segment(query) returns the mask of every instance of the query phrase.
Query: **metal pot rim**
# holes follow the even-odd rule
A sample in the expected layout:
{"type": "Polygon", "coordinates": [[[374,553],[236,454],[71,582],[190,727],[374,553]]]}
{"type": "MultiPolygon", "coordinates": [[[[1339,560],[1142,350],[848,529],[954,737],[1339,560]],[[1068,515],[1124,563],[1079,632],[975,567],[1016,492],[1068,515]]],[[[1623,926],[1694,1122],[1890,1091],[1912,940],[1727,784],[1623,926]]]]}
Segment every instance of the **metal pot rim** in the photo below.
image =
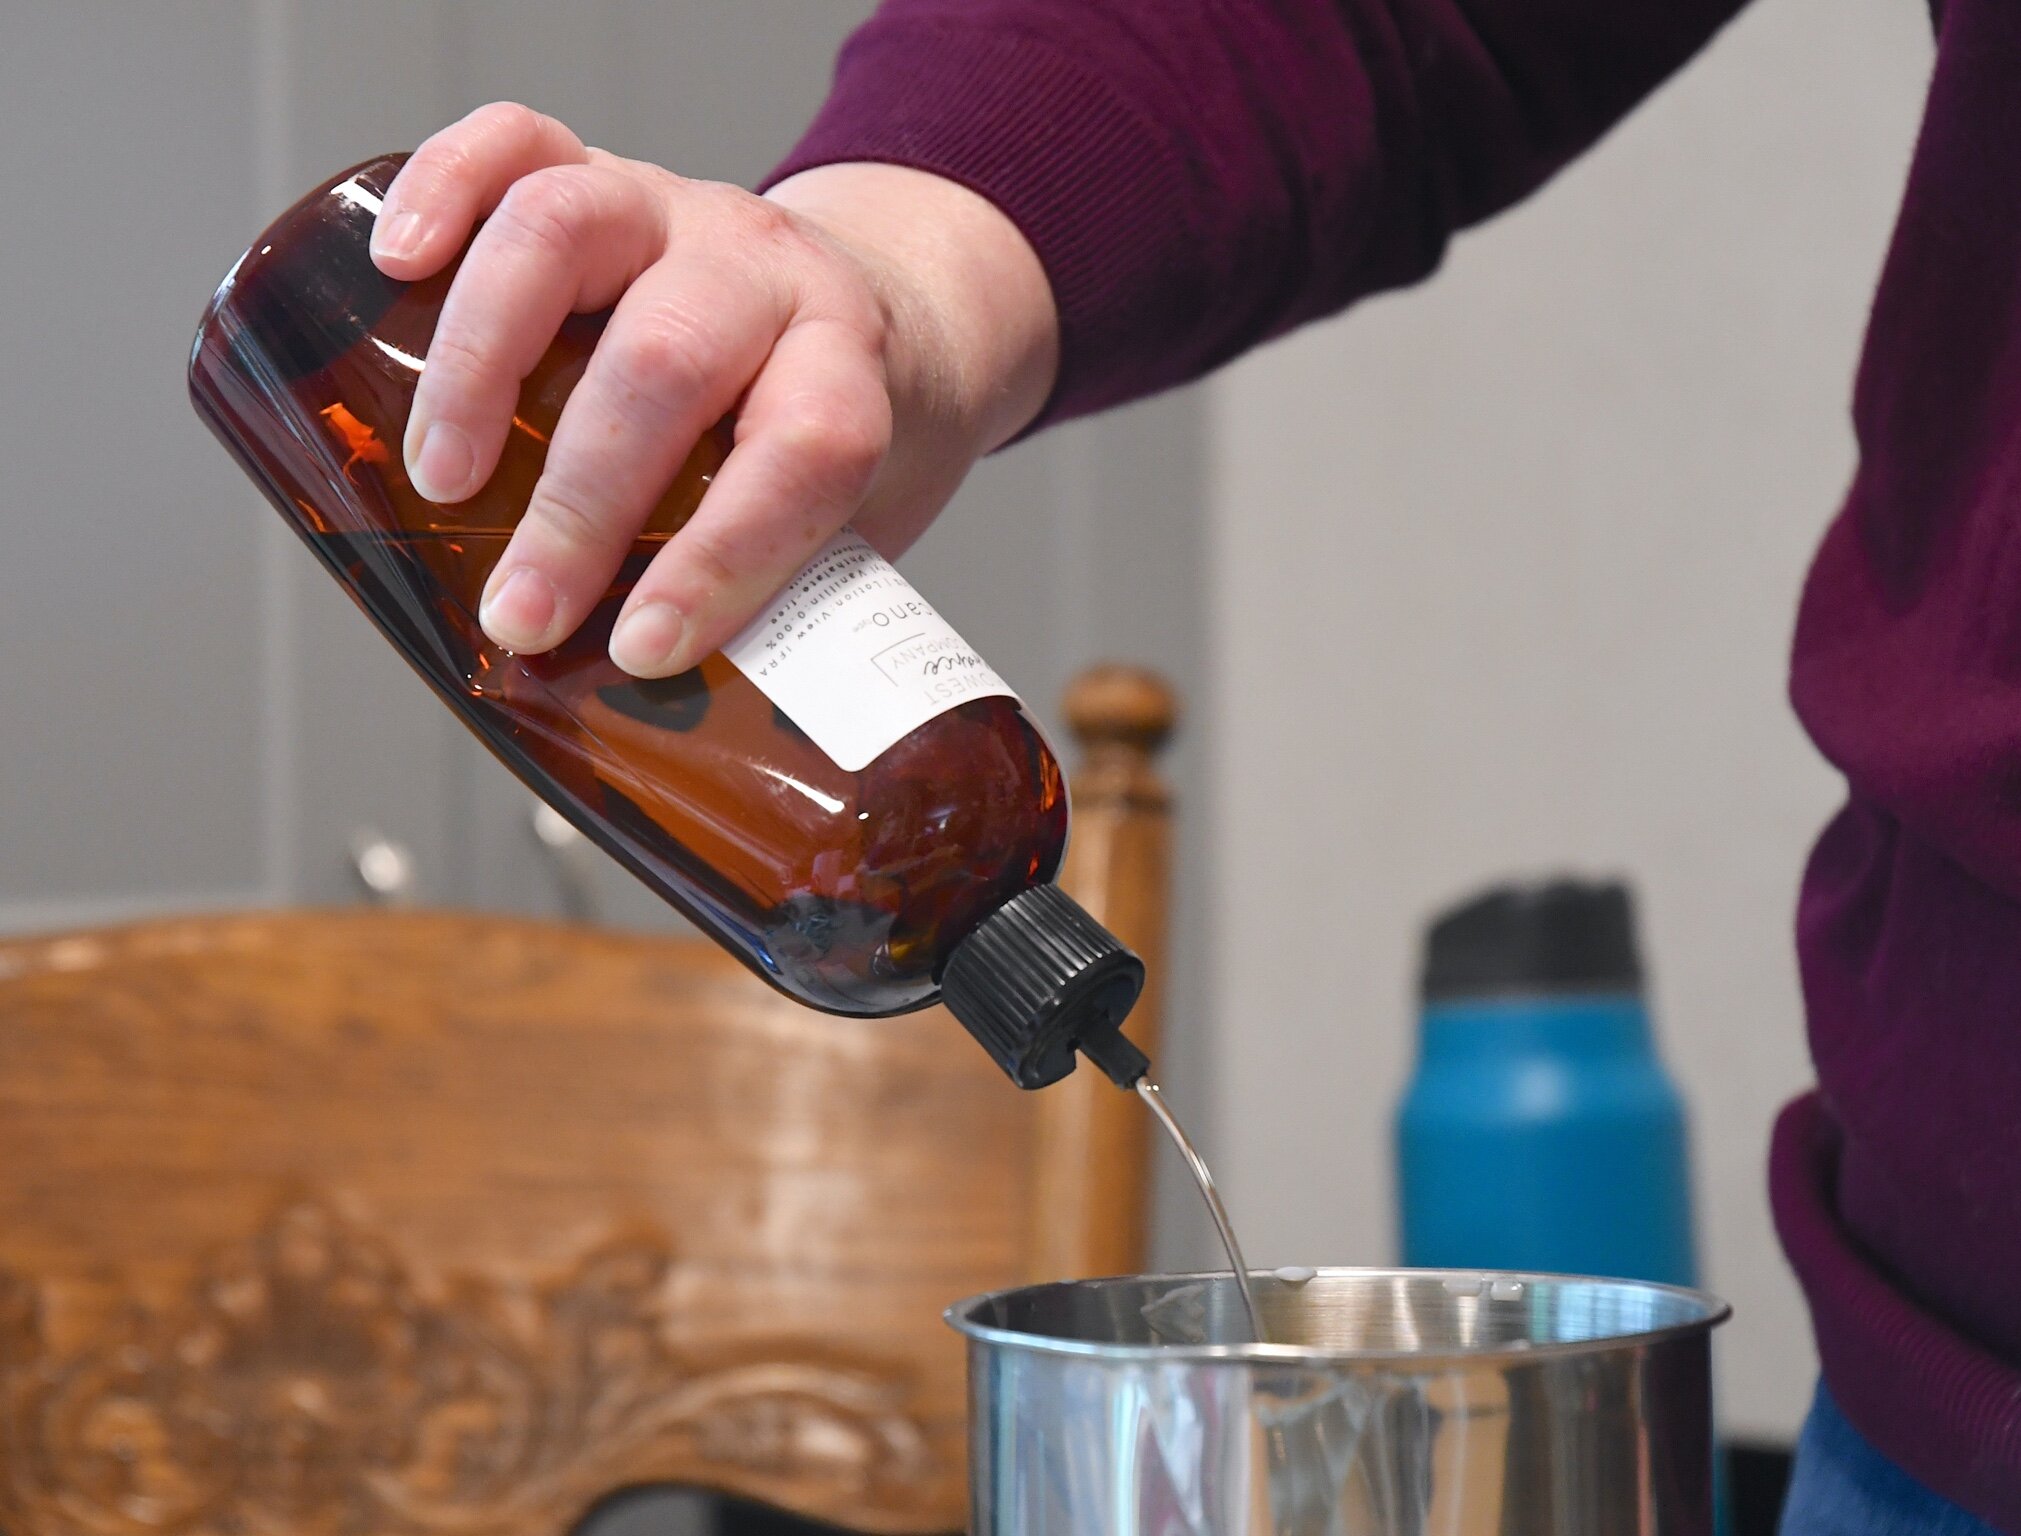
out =
{"type": "MultiPolygon", "coordinates": [[[[1554,1360],[1652,1345],[1708,1332],[1731,1317],[1731,1305],[1709,1292],[1647,1281],[1545,1272],[1345,1266],[1314,1269],[1313,1278],[1403,1278],[1460,1281],[1604,1285],[1630,1287],[1680,1298],[1699,1310],[1699,1315],[1658,1328],[1585,1339],[1436,1350],[1349,1350],[1285,1344],[1145,1344],[1074,1339],[1024,1332],[974,1320],[973,1314],[1010,1295],[1057,1287],[1096,1286],[1123,1281],[1181,1284],[1229,1278],[1229,1271],[1109,1276],[1009,1287],[968,1298],[944,1310],[943,1321],[971,1340],[1029,1353],[1135,1363],[1213,1363],[1306,1366],[1332,1369],[1399,1366],[1456,1368],[1554,1360]]],[[[1253,1270],[1255,1279],[1273,1281],[1274,1271],[1253,1270]]]]}

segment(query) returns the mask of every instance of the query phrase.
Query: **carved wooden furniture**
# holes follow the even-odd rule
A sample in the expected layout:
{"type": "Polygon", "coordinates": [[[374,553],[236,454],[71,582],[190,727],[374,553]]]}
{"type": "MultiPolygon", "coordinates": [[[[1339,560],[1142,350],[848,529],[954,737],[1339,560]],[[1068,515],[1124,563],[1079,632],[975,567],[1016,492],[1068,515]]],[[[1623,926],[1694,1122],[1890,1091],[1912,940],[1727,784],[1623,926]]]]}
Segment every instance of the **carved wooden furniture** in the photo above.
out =
{"type": "MultiPolygon", "coordinates": [[[[1085,1070],[1040,1095],[1019,1095],[945,1015],[856,1023],[800,1011],[706,945],[471,914],[351,911],[209,916],[0,943],[0,1532],[23,1536],[558,1536],[604,1494],[651,1481],[715,1488],[870,1532],[955,1530],[965,1519],[962,1352],[938,1313],[964,1294],[1033,1279],[1140,1267],[1148,1122],[1137,1103],[1085,1070]]],[[[1150,759],[1173,721],[1170,695],[1145,674],[1103,668],[1075,685],[1068,712],[1084,751],[1068,884],[1161,971],[1167,804],[1150,759]]],[[[1154,1045],[1155,993],[1131,1033],[1154,1045]]]]}

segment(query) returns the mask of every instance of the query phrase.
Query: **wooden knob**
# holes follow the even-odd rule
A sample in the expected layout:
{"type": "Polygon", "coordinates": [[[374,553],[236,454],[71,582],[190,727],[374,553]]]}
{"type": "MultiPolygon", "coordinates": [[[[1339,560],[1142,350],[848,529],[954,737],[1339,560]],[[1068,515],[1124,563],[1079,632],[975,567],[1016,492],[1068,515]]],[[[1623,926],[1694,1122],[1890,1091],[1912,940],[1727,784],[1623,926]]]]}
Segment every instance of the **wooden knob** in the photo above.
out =
{"type": "Polygon", "coordinates": [[[1167,740],[1178,719],[1178,701],[1172,689],[1158,674],[1143,668],[1119,664],[1102,664],[1084,671],[1069,685],[1065,699],[1065,715],[1077,740],[1086,750],[1107,744],[1122,744],[1149,755],[1167,740]]]}

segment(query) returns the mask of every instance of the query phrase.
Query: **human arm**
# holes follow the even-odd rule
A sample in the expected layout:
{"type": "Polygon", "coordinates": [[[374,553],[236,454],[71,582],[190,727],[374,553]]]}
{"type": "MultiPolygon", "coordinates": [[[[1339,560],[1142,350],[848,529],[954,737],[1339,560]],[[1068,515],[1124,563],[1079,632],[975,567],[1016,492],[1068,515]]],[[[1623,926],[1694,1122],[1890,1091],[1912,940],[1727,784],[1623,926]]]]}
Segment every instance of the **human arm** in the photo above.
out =
{"type": "Polygon", "coordinates": [[[977,190],[1021,228],[1047,271],[1059,312],[1061,369],[1043,420],[1083,414],[1199,376],[1260,342],[1366,295],[1419,280],[1436,267],[1452,234],[1514,203],[1579,154],[1688,59],[1739,8],[1743,0],[1231,0],[888,0],[842,51],[828,103],[775,176],[845,160],[883,160],[932,172],[977,190]]]}
{"type": "Polygon", "coordinates": [[[604,589],[653,499],[700,430],[734,407],[739,443],[696,519],[662,551],[628,602],[612,654],[642,676],[681,670],[720,643],[845,520],[894,553],[936,514],[975,457],[1032,424],[1095,409],[1193,377],[1270,335],[1432,270],[1452,232],[1505,206],[1575,155],[1707,38],[1739,0],[1200,0],[891,0],[844,52],[831,100],[763,199],[584,149],[565,128],[520,109],[491,108],[425,145],[389,198],[382,229],[426,230],[415,250],[380,252],[393,274],[417,278],[446,261],[482,214],[491,213],[458,279],[418,402],[407,452],[419,483],[445,501],[469,492],[494,460],[519,379],[569,308],[619,307],[552,445],[547,476],[488,590],[485,625],[505,645],[538,651],[566,636],[604,589]],[[444,421],[462,433],[432,454],[426,428],[444,421]]]}

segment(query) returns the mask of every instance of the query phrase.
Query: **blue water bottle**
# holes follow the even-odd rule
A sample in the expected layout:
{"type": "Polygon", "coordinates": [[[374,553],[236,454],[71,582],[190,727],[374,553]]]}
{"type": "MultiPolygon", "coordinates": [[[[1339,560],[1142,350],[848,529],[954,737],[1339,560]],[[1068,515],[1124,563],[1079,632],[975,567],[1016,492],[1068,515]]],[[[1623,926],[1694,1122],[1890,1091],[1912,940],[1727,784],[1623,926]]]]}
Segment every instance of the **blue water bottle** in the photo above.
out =
{"type": "MultiPolygon", "coordinates": [[[[1622,883],[1559,882],[1495,888],[1436,917],[1425,942],[1418,1062],[1395,1120],[1403,1264],[1416,1267],[1550,1271],[1693,1285],[1697,1283],[1685,1116],[1681,1097],[1661,1066],[1646,1003],[1630,893],[1622,883]]],[[[1716,1530],[1725,1536],[1731,1525],[1723,1458],[1715,1463],[1716,1530]]]]}
{"type": "Polygon", "coordinates": [[[1683,1102],[1660,1063],[1644,998],[1630,894],[1621,883],[1560,882],[1496,888],[1438,916],[1429,930],[1424,957],[1419,1057],[1396,1121],[1402,1259],[1407,1266],[1512,1269],[1580,1273],[1690,1285],[1697,1283],[1683,1102]]]}

